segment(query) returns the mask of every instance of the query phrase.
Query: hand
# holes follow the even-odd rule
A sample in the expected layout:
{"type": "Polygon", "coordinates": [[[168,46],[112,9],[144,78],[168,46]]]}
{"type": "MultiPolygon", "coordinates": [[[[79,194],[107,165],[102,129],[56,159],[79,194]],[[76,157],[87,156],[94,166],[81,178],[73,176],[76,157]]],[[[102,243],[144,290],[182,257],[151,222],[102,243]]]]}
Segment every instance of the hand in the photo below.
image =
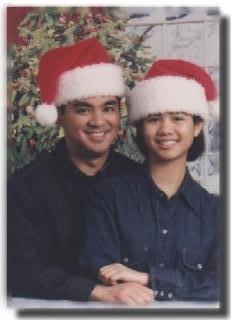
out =
{"type": "Polygon", "coordinates": [[[151,303],[154,301],[154,294],[152,290],[137,283],[131,282],[127,283],[118,284],[113,286],[108,286],[98,285],[91,291],[90,299],[94,301],[102,301],[112,303],[119,303],[131,305],[135,306],[136,305],[143,305],[151,303]]]}
{"type": "Polygon", "coordinates": [[[100,268],[98,275],[98,277],[104,284],[109,285],[114,285],[119,283],[120,282],[136,282],[142,285],[148,286],[149,275],[147,273],[139,272],[135,270],[129,268],[123,265],[118,263],[115,263],[110,265],[100,268]]]}

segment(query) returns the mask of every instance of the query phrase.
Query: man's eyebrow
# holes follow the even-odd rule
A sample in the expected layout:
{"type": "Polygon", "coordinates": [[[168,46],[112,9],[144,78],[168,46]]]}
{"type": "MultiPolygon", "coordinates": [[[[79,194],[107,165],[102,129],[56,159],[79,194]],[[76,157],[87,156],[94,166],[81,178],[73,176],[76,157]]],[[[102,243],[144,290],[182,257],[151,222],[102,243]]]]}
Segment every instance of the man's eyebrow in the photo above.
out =
{"type": "Polygon", "coordinates": [[[118,103],[117,99],[110,99],[112,100],[108,100],[103,103],[103,105],[112,104],[118,104],[118,103]]]}
{"type": "Polygon", "coordinates": [[[88,103],[84,101],[78,100],[76,101],[75,101],[71,104],[74,106],[78,106],[76,107],[81,106],[92,107],[91,104],[88,103]]]}

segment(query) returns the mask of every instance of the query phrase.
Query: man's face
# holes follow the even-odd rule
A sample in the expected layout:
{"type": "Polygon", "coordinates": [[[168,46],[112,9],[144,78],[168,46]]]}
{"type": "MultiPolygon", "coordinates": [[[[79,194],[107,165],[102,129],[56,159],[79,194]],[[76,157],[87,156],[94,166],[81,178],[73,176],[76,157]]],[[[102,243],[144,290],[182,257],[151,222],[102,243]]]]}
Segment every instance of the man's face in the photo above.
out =
{"type": "Polygon", "coordinates": [[[156,161],[170,161],[178,159],[183,159],[181,160],[186,161],[189,148],[190,148],[193,142],[194,137],[198,136],[202,129],[203,123],[194,124],[192,116],[188,114],[184,113],[169,113],[168,112],[161,114],[153,114],[149,116],[144,120],[143,125],[143,137],[146,145],[148,149],[149,155],[156,161]]]}
{"type": "Polygon", "coordinates": [[[63,127],[66,139],[67,142],[76,153],[85,157],[95,157],[105,155],[116,138],[120,127],[119,102],[115,96],[99,96],[71,102],[66,106],[63,114],[59,116],[59,124],[63,127]]]}

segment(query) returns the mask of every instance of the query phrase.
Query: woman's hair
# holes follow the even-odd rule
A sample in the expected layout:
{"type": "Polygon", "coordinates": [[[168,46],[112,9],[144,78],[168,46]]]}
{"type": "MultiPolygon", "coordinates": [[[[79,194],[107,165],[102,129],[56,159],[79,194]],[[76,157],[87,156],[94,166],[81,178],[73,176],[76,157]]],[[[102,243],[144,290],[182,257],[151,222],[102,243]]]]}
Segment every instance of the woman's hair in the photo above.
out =
{"type": "MultiPolygon", "coordinates": [[[[193,143],[189,149],[187,157],[187,161],[193,161],[200,157],[203,153],[205,150],[205,140],[203,128],[200,133],[197,137],[194,137],[193,143]]],[[[140,150],[144,155],[145,157],[148,155],[148,151],[143,138],[143,123],[144,119],[142,119],[135,123],[135,125],[137,130],[136,141],[137,144],[140,150]]],[[[194,115],[192,115],[194,124],[197,124],[203,121],[203,120],[200,116],[194,115]]]]}

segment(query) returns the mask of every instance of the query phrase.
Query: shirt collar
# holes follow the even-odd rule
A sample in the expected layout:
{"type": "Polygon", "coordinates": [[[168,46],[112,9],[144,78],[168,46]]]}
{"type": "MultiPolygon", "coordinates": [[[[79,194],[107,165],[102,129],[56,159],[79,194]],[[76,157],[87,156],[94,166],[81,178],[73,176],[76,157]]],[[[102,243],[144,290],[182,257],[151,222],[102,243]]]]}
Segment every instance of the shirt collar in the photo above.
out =
{"type": "Polygon", "coordinates": [[[195,214],[199,214],[199,203],[198,192],[199,188],[198,184],[191,176],[187,167],[186,173],[179,191],[183,196],[183,197],[187,203],[191,208],[194,212],[195,214]]]}
{"type": "Polygon", "coordinates": [[[99,178],[106,175],[110,163],[110,159],[112,156],[113,151],[111,150],[110,149],[109,155],[103,167],[93,176],[89,176],[84,173],[77,167],[76,167],[70,159],[68,151],[66,147],[65,138],[61,138],[56,147],[55,152],[58,159],[58,161],[60,161],[62,165],[62,169],[70,176],[72,180],[75,180],[76,176],[87,179],[91,180],[94,179],[99,178]]]}
{"type": "MultiPolygon", "coordinates": [[[[191,176],[189,172],[188,167],[187,169],[183,181],[176,195],[178,194],[183,196],[183,198],[187,204],[192,209],[195,214],[199,214],[199,208],[198,191],[198,187],[199,187],[197,183],[191,176]]],[[[150,198],[155,197],[159,196],[158,195],[161,191],[155,183],[148,172],[148,168],[145,162],[141,171],[141,176],[142,174],[144,178],[146,183],[145,184],[147,187],[146,191],[150,198]]]]}
{"type": "Polygon", "coordinates": [[[162,192],[161,191],[155,183],[151,177],[148,171],[148,167],[146,162],[144,162],[141,168],[141,172],[140,170],[142,176],[145,181],[145,184],[143,184],[147,187],[145,191],[147,195],[151,198],[153,197],[157,197],[158,193],[162,192]]]}

